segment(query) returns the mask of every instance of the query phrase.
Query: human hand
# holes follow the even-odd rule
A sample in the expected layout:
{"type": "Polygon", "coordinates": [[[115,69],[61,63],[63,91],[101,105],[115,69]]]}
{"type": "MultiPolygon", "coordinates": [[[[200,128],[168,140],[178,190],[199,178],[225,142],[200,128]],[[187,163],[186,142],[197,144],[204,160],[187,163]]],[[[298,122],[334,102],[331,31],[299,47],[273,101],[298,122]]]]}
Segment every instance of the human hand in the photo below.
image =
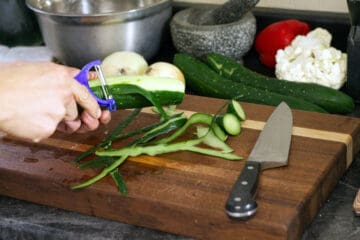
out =
{"type": "MultiPolygon", "coordinates": [[[[70,121],[65,119],[61,122],[59,124],[57,128],[59,131],[67,133],[72,133],[76,131],[77,132],[82,133],[94,130],[99,126],[99,121],[103,124],[108,124],[111,119],[111,115],[109,111],[108,110],[104,110],[101,115],[99,119],[95,119],[85,111],[81,113],[81,120],[80,122],[78,118],[74,121],[70,121]],[[81,126],[79,124],[83,123],[81,126]]],[[[97,76],[95,72],[89,72],[89,73],[88,77],[90,81],[98,77],[97,76]]],[[[77,101],[81,101],[80,99],[77,101]]]]}
{"type": "Polygon", "coordinates": [[[84,132],[96,129],[100,123],[108,123],[111,117],[108,111],[102,112],[96,101],[91,95],[86,88],[75,80],[73,78],[80,70],[48,62],[35,63],[25,62],[16,62],[14,63],[0,63],[1,74],[0,87],[0,130],[14,136],[38,141],[48,137],[54,133],[56,129],[70,133],[75,131],[80,132],[84,132]],[[84,110],[79,117],[77,108],[78,103],[84,110]]]}

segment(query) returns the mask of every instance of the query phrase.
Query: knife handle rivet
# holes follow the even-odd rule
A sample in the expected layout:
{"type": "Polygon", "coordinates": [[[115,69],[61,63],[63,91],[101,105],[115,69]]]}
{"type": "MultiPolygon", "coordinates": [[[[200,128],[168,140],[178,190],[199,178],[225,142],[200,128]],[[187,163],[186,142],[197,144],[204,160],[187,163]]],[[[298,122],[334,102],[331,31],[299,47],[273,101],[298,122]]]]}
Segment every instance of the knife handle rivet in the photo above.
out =
{"type": "Polygon", "coordinates": [[[242,181],[241,184],[243,185],[247,185],[249,183],[246,181],[242,181]]]}
{"type": "Polygon", "coordinates": [[[241,200],[241,197],[235,197],[233,200],[236,202],[241,202],[242,198],[241,200]]]}
{"type": "Polygon", "coordinates": [[[252,170],[255,168],[252,166],[247,166],[247,169],[252,170]]]}

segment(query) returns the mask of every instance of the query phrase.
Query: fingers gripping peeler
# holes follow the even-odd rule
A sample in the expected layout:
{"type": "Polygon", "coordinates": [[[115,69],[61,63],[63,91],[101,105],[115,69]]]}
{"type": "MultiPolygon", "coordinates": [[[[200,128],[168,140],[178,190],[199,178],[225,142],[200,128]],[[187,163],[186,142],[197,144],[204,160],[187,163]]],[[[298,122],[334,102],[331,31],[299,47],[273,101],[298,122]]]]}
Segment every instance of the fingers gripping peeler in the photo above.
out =
{"type": "Polygon", "coordinates": [[[75,77],[76,80],[83,85],[86,86],[89,91],[94,97],[98,103],[100,107],[106,107],[110,112],[116,111],[116,105],[115,101],[112,96],[109,92],[107,87],[107,83],[100,66],[101,62],[100,60],[95,60],[85,65],[81,70],[75,77]],[[94,68],[95,70],[98,78],[100,82],[102,91],[105,98],[106,99],[102,99],[95,95],[89,85],[88,81],[89,71],[94,68]]]}

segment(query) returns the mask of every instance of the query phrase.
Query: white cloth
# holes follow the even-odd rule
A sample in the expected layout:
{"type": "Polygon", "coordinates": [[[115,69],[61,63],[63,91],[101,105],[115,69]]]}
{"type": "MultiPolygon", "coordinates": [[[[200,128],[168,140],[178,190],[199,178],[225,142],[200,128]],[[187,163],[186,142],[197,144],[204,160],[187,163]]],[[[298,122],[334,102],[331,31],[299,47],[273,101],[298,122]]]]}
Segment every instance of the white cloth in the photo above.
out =
{"type": "Polygon", "coordinates": [[[2,45],[0,45],[0,61],[4,62],[23,61],[52,61],[53,57],[53,56],[50,50],[45,46],[23,46],[9,47],[2,45]]]}

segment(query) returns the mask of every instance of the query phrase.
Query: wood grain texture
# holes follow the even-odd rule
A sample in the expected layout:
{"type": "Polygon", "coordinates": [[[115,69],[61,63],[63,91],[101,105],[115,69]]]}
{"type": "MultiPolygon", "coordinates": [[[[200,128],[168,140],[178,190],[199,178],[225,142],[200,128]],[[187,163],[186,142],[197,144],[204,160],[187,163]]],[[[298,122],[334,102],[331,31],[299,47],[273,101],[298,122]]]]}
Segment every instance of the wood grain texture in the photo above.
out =
{"type": "MultiPolygon", "coordinates": [[[[129,111],[119,111],[114,114],[111,124],[88,134],[75,135],[55,134],[52,138],[37,144],[25,142],[5,137],[0,140],[0,194],[34,202],[123,222],[202,239],[299,239],[306,225],[310,223],[350,163],[349,151],[353,157],[359,150],[359,130],[360,123],[358,119],[342,116],[297,111],[293,111],[294,127],[288,166],[261,172],[257,194],[258,211],[254,218],[244,222],[230,220],[225,214],[224,205],[233,184],[244,165],[244,161],[234,162],[187,152],[179,152],[152,157],[144,156],[129,159],[119,168],[128,186],[129,192],[127,196],[119,195],[111,179],[106,178],[86,189],[74,191],[70,190],[70,186],[93,176],[99,171],[91,170],[78,170],[71,161],[82,151],[102,140],[109,132],[129,111]]],[[[268,119],[274,107],[243,103],[248,119],[240,136],[229,138],[229,144],[235,149],[235,153],[247,158],[260,132],[258,128],[268,119]]],[[[204,112],[213,113],[224,104],[223,100],[193,96],[186,96],[183,103],[177,108],[193,112],[204,112]]],[[[130,129],[158,120],[154,114],[143,113],[130,125],[130,129]]],[[[116,145],[125,146],[126,140],[116,145]]]]}

